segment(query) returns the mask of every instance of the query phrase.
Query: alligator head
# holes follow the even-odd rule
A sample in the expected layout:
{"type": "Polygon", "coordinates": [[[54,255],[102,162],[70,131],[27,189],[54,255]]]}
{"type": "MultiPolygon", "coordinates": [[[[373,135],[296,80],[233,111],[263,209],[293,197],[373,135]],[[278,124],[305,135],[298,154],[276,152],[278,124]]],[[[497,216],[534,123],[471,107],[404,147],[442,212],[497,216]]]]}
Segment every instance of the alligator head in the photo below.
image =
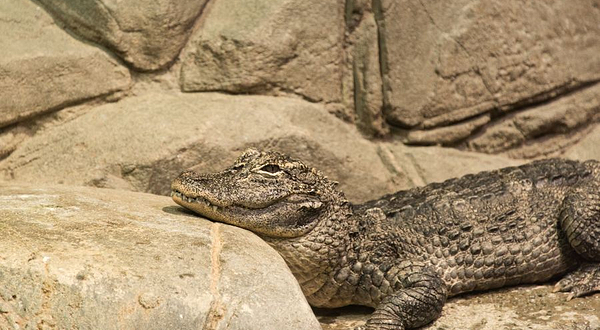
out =
{"type": "Polygon", "coordinates": [[[312,230],[333,206],[347,203],[343,194],[335,189],[336,183],[329,180],[318,171],[298,161],[277,152],[262,152],[250,148],[244,152],[232,166],[221,172],[203,174],[187,170],[174,180],[171,187],[173,200],[180,205],[212,220],[237,226],[270,237],[296,237],[301,236],[312,230]]]}

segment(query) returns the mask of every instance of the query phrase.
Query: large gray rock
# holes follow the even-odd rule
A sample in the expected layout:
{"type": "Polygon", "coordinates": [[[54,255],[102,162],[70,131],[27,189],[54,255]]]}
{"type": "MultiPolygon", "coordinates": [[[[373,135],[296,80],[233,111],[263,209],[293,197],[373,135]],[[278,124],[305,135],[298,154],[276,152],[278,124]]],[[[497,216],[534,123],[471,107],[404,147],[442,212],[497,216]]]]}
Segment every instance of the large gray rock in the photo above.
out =
{"type": "Polygon", "coordinates": [[[135,68],[141,70],[157,70],[165,67],[174,61],[185,44],[197,19],[200,15],[207,1],[203,0],[171,0],[121,1],[93,0],[67,1],[38,0],[69,29],[84,38],[103,45],[112,50],[124,60],[135,68]]]}
{"type": "Polygon", "coordinates": [[[320,328],[295,279],[280,256],[258,237],[247,231],[226,225],[209,222],[184,211],[167,197],[105,189],[62,186],[33,186],[0,184],[0,228],[2,235],[0,242],[0,329],[245,329],[316,329],[320,328]]]}
{"type": "Polygon", "coordinates": [[[313,101],[331,103],[341,103],[341,72],[343,57],[344,22],[342,1],[264,0],[237,1],[233,0],[212,1],[208,6],[201,27],[190,39],[190,45],[182,58],[181,83],[183,91],[224,91],[234,93],[273,94],[296,94],[313,101]]]}
{"type": "MultiPolygon", "coordinates": [[[[600,19],[600,11],[595,0],[539,2],[459,0],[461,1],[379,0],[381,11],[378,28],[382,31],[382,51],[385,99],[388,103],[387,120],[394,125],[427,129],[472,119],[478,120],[480,115],[494,111],[496,115],[548,99],[600,79],[600,19]]],[[[455,141],[463,138],[458,135],[455,141]]]]}
{"type": "MultiPolygon", "coordinates": [[[[13,123],[75,103],[96,97],[113,93],[128,88],[131,82],[128,70],[101,50],[80,42],[55,25],[51,17],[34,3],[26,0],[0,1],[0,77],[0,128],[13,123]]],[[[0,145],[0,158],[4,148],[0,145]]]]}

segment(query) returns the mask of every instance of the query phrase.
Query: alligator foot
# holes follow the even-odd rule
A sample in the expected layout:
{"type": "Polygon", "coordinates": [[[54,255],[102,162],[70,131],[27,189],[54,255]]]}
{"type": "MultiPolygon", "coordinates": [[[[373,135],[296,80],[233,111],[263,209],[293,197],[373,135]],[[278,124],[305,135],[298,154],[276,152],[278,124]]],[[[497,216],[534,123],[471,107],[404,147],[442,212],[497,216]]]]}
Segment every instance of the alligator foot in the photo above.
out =
{"type": "Polygon", "coordinates": [[[554,292],[570,292],[566,299],[568,300],[595,292],[600,292],[600,264],[594,263],[584,263],[575,271],[567,275],[555,285],[554,292]]]}

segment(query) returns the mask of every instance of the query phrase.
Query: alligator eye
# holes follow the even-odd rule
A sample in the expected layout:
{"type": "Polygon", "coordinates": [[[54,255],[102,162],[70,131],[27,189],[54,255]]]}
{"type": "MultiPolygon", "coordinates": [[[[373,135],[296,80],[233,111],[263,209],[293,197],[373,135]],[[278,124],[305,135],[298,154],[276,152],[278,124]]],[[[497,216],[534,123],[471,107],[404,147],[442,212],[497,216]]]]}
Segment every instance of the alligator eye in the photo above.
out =
{"type": "Polygon", "coordinates": [[[237,171],[242,169],[243,167],[244,169],[244,164],[242,164],[244,163],[233,166],[233,170],[237,171]]]}
{"type": "Polygon", "coordinates": [[[260,172],[261,171],[274,174],[275,173],[277,173],[281,171],[281,168],[277,165],[273,164],[269,164],[260,168],[260,172]]]}

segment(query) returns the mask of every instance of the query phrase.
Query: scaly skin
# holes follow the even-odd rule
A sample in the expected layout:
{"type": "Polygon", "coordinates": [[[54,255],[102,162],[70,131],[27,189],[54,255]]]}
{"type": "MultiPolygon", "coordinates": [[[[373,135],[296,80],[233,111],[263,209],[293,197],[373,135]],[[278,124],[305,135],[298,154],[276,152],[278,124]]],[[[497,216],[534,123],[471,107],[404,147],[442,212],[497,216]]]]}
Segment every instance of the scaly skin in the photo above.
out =
{"type": "Polygon", "coordinates": [[[332,182],[316,170],[279,153],[251,150],[245,152],[233,166],[222,172],[211,174],[185,172],[172,182],[172,195],[175,202],[208,218],[248,229],[259,235],[281,254],[298,280],[310,304],[317,307],[337,307],[354,304],[376,307],[364,328],[398,330],[419,327],[437,319],[448,296],[476,290],[484,290],[522,283],[541,282],[574,269],[556,285],[556,291],[570,291],[569,299],[600,290],[600,164],[596,161],[579,162],[553,159],[534,162],[530,164],[467,176],[396,193],[359,205],[350,204],[332,182]]]}

